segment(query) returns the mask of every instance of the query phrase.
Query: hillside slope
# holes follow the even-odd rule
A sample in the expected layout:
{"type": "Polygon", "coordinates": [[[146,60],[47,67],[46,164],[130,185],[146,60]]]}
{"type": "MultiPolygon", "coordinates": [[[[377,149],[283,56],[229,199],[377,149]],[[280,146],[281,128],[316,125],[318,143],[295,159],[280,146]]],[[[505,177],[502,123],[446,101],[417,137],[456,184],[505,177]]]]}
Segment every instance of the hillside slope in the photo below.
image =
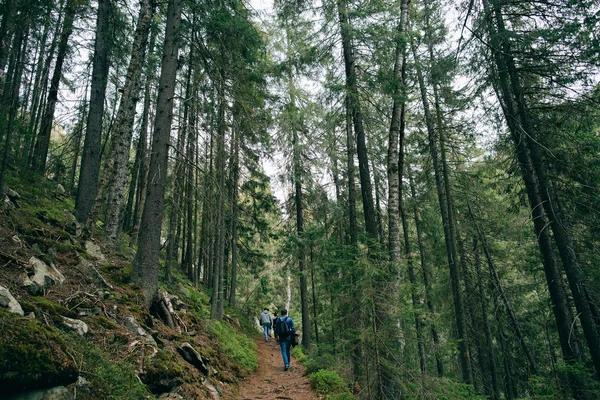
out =
{"type": "Polygon", "coordinates": [[[128,284],[134,251],[126,246],[117,254],[104,250],[101,242],[83,239],[82,230],[72,215],[73,203],[60,186],[39,178],[21,177],[20,181],[7,182],[11,189],[0,214],[0,386],[14,398],[93,399],[136,399],[157,398],[214,399],[235,396],[237,382],[258,366],[256,344],[247,336],[253,333],[253,326],[234,315],[227,315],[224,321],[209,320],[208,296],[175,273],[174,281],[160,283],[165,302],[170,303],[173,326],[169,326],[160,319],[145,310],[141,292],[128,284]]]}

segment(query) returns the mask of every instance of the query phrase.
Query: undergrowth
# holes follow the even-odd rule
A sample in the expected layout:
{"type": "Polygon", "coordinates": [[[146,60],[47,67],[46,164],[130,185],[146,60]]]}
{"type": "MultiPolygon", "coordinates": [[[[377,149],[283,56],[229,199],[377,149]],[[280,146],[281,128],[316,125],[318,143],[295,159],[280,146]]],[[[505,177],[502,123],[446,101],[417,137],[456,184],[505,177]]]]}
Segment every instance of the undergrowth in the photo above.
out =
{"type": "Polygon", "coordinates": [[[258,366],[257,347],[253,340],[243,335],[236,332],[229,324],[219,321],[215,321],[209,329],[215,336],[219,342],[222,350],[234,360],[239,363],[242,368],[248,373],[253,372],[258,366]]]}

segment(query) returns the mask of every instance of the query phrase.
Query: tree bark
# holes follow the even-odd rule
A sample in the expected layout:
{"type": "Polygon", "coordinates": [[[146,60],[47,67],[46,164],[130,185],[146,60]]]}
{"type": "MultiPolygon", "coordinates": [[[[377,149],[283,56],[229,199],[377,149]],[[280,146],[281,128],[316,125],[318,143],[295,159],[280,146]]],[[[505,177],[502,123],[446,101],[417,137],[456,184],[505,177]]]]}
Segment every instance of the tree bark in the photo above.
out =
{"type": "Polygon", "coordinates": [[[365,229],[372,240],[377,241],[378,234],[371,181],[363,120],[359,97],[354,54],[353,53],[350,32],[350,26],[346,0],[337,0],[337,3],[344,60],[346,80],[346,88],[348,105],[353,119],[354,130],[356,137],[356,146],[359,165],[359,171],[365,223],[365,229]]]}
{"type": "Polygon", "coordinates": [[[75,216],[82,225],[86,226],[98,191],[98,180],[100,169],[102,147],[101,143],[106,89],[109,69],[108,61],[109,43],[108,30],[111,6],[111,0],[99,0],[96,28],[96,34],[92,75],[90,101],[81,164],[75,208],[75,216]]]}
{"type": "Polygon", "coordinates": [[[125,201],[125,192],[128,176],[128,166],[135,114],[141,86],[141,74],[146,52],[151,20],[154,13],[155,1],[141,0],[139,14],[129,64],[115,121],[115,129],[112,136],[110,158],[108,170],[109,177],[108,181],[107,212],[105,221],[104,232],[107,244],[114,249],[119,249],[121,242],[120,238],[123,216],[123,208],[125,201]]]}
{"type": "Polygon", "coordinates": [[[163,55],[157,102],[157,108],[152,146],[147,197],[147,203],[143,211],[139,239],[139,245],[132,271],[132,282],[142,288],[148,308],[158,297],[158,266],[160,246],[161,227],[162,223],[167,166],[175,87],[179,46],[179,29],[181,21],[181,0],[169,0],[168,6],[163,55]]]}

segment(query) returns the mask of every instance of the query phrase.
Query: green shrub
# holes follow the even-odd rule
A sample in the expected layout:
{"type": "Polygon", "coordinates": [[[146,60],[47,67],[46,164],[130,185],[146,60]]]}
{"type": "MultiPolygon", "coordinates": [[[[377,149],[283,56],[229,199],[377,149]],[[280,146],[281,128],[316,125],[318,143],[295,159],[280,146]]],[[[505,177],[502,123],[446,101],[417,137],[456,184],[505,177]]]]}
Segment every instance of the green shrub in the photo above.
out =
{"type": "Polygon", "coordinates": [[[298,362],[304,365],[310,360],[308,356],[305,354],[305,350],[302,345],[295,346],[297,347],[292,348],[291,352],[294,357],[297,361],[298,362]]]}
{"type": "Polygon", "coordinates": [[[334,371],[323,369],[319,371],[311,374],[308,377],[311,382],[316,389],[318,393],[323,395],[334,394],[339,394],[344,393],[348,391],[345,383],[341,377],[334,371]]]}
{"type": "Polygon", "coordinates": [[[257,348],[255,343],[249,338],[237,333],[230,325],[216,320],[209,330],[216,336],[223,351],[239,364],[249,373],[253,372],[258,366],[257,348]]]}

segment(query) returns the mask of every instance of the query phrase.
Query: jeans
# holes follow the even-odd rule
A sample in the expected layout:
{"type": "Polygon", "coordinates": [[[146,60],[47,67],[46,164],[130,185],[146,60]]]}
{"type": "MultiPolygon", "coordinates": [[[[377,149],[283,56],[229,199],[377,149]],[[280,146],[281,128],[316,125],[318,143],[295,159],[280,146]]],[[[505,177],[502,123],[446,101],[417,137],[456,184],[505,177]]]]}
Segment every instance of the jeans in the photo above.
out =
{"type": "Polygon", "coordinates": [[[290,368],[291,352],[290,338],[286,338],[284,339],[280,338],[279,343],[281,348],[284,365],[286,368],[290,368]]]}
{"type": "Polygon", "coordinates": [[[268,340],[270,330],[271,326],[270,324],[265,324],[263,325],[265,340],[268,340]]]}

